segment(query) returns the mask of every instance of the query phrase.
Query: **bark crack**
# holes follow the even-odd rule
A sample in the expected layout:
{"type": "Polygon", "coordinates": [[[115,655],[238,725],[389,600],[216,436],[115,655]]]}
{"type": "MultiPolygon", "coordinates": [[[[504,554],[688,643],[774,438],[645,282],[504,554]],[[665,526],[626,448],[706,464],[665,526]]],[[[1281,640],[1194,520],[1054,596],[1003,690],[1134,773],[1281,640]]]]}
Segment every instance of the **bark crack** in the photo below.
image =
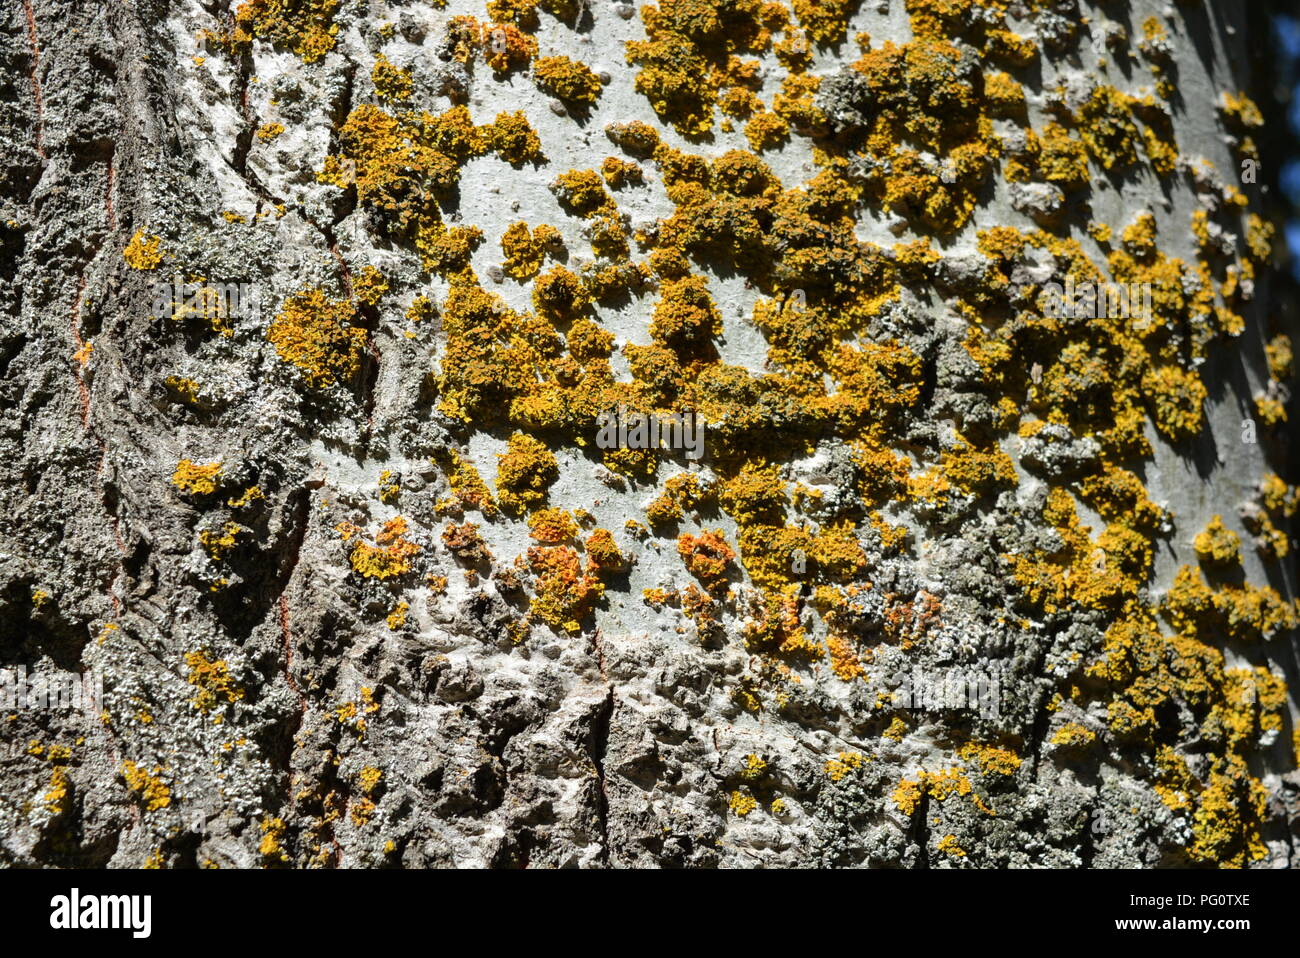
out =
{"type": "Polygon", "coordinates": [[[591,759],[595,768],[598,786],[597,805],[597,826],[601,848],[601,865],[607,867],[610,859],[610,847],[608,826],[609,812],[609,797],[605,765],[611,721],[615,703],[615,689],[608,677],[604,652],[599,629],[593,633],[593,647],[602,679],[606,686],[606,694],[592,722],[591,741],[591,759]]]}
{"type": "Polygon", "coordinates": [[[37,154],[43,159],[48,159],[43,144],[43,94],[39,76],[40,64],[40,53],[37,35],[37,26],[31,0],[23,0],[29,44],[32,52],[33,64],[30,75],[33,88],[36,113],[35,145],[37,154]]]}

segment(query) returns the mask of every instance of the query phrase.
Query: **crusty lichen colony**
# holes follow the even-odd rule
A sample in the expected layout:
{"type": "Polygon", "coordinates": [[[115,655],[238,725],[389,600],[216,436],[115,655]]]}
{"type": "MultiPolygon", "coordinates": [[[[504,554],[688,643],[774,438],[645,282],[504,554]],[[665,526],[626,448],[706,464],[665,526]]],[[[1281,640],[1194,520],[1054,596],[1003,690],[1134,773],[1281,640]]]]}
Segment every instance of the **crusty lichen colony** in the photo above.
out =
{"type": "Polygon", "coordinates": [[[1284,462],[1293,343],[1268,288],[1275,228],[1247,166],[1264,117],[1208,5],[1017,0],[679,0],[634,4],[577,0],[262,0],[172,8],[128,0],[57,24],[55,3],[31,3],[11,50],[30,122],[6,128],[5,243],[33,288],[0,352],[12,378],[6,505],[20,527],[3,545],[4,659],[104,672],[103,714],[5,713],[0,860],[17,863],[231,867],[534,866],[1269,866],[1300,863],[1297,605],[1290,533],[1300,494],[1284,462]],[[598,417],[614,408],[662,418],[693,410],[706,432],[701,461],[674,450],[597,447],[598,417]],[[994,682],[996,708],[923,708],[899,698],[899,677],[955,671],[994,682]],[[1150,285],[1150,314],[1070,315],[1047,309],[1046,285],[1150,285]],[[152,310],[154,284],[254,284],[261,308],[152,310]],[[52,215],[41,171],[77,199],[75,216],[52,215]],[[69,79],[48,66],[89,46],[87,74],[69,79]]]}

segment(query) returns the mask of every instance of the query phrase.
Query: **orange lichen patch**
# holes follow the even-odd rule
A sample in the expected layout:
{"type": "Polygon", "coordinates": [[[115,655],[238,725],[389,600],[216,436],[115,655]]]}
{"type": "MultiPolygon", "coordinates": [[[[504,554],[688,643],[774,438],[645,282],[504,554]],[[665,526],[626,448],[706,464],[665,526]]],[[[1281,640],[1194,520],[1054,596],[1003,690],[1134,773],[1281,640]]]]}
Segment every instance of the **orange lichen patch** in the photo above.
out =
{"type": "Polygon", "coordinates": [[[559,475],[556,459],[542,442],[517,431],[509,438],[507,452],[499,456],[496,483],[497,495],[501,506],[506,512],[517,515],[542,504],[546,498],[546,491],[559,475]]]}
{"type": "MultiPolygon", "coordinates": [[[[608,261],[627,261],[630,251],[629,238],[620,217],[613,210],[607,210],[598,215],[589,225],[588,229],[592,250],[600,259],[608,261]]],[[[599,282],[619,282],[612,275],[606,274],[599,282]]]]}
{"type": "Polygon", "coordinates": [[[377,96],[388,102],[398,102],[408,100],[413,90],[413,85],[410,70],[397,67],[381,52],[376,59],[370,75],[377,96]]]}
{"type": "Polygon", "coordinates": [[[862,767],[865,758],[857,752],[841,751],[837,757],[829,760],[825,763],[824,770],[827,776],[834,782],[839,782],[856,770],[862,767]]]}
{"type": "Polygon", "coordinates": [[[627,62],[640,67],[635,84],[637,92],[646,96],[655,112],[685,136],[704,135],[712,126],[714,108],[720,87],[742,85],[751,74],[753,61],[741,61],[740,55],[762,53],[770,47],[772,31],[785,28],[789,15],[781,5],[754,0],[732,0],[726,3],[701,2],[697,0],[665,0],[659,6],[647,5],[641,9],[648,40],[627,43],[627,62]]]}
{"type": "Polygon", "coordinates": [[[162,767],[155,765],[150,772],[132,760],[122,762],[121,773],[128,789],[139,796],[147,811],[155,811],[168,807],[171,803],[170,790],[162,778],[162,767]]]}
{"type": "Polygon", "coordinates": [[[1015,67],[1024,67],[1030,65],[1038,56],[1038,48],[1031,40],[1006,30],[990,30],[987,34],[986,52],[989,57],[1005,64],[1015,67]]]}
{"type": "Polygon", "coordinates": [[[915,811],[923,796],[922,785],[921,781],[904,778],[898,785],[891,796],[894,803],[904,814],[910,817],[915,811]]]}
{"type": "Polygon", "coordinates": [[[1266,346],[1266,355],[1270,376],[1277,381],[1285,381],[1291,377],[1293,369],[1293,353],[1291,339],[1284,335],[1279,335],[1272,338],[1266,346]]]}
{"type": "Polygon", "coordinates": [[[1093,160],[1104,169],[1123,168],[1135,163],[1137,159],[1136,144],[1139,140],[1137,127],[1132,118],[1130,107],[1131,98],[1111,86],[1099,85],[1076,112],[1081,138],[1093,160]]]}
{"type": "Polygon", "coordinates": [[[598,369],[609,356],[612,351],[615,340],[613,334],[588,319],[579,319],[570,326],[566,339],[570,355],[579,363],[598,369]]]}
{"type": "Polygon", "coordinates": [[[1149,573],[1153,555],[1149,540],[1139,532],[1119,523],[1111,523],[1095,543],[1089,537],[1090,528],[1080,524],[1073,498],[1065,489],[1054,488],[1050,492],[1042,515],[1056,529],[1065,548],[1050,556],[1043,554],[1011,556],[1013,574],[1032,603],[1046,611],[1060,608],[1068,599],[1094,609],[1115,609],[1134,596],[1149,573]]]}
{"type": "Polygon", "coordinates": [[[503,23],[517,23],[521,28],[532,32],[537,30],[540,24],[537,14],[537,8],[547,9],[559,16],[559,8],[564,1],[553,2],[530,0],[488,0],[487,11],[494,20],[503,23]]]}
{"type": "Polygon", "coordinates": [[[576,318],[588,305],[587,292],[581,278],[562,266],[555,266],[535,280],[533,287],[533,303],[539,314],[553,320],[564,321],[576,318]]]}
{"type": "Polygon", "coordinates": [[[728,809],[740,818],[749,814],[758,807],[758,802],[753,796],[742,790],[731,791],[728,801],[728,809]]]}
{"type": "Polygon", "coordinates": [[[393,504],[400,498],[401,488],[400,476],[389,470],[382,470],[377,484],[380,501],[387,504],[393,504]]]}
{"type": "Polygon", "coordinates": [[[1178,572],[1161,605],[1161,613],[1181,634],[1206,640],[1220,636],[1239,641],[1272,639],[1277,633],[1300,627],[1300,611],[1271,587],[1256,587],[1246,583],[1239,585],[1225,585],[1216,590],[1207,586],[1195,568],[1184,566],[1178,572]]]}
{"type": "Polygon", "coordinates": [[[1110,464],[1104,464],[1100,471],[1083,478],[1079,484],[1080,499],[1095,510],[1105,519],[1112,522],[1127,518],[1133,527],[1148,532],[1154,532],[1167,517],[1167,513],[1150,500],[1145,487],[1134,473],[1110,464]]]}
{"type": "Polygon", "coordinates": [[[333,21],[340,7],[340,0],[249,0],[235,8],[232,25],[223,32],[204,31],[203,36],[228,53],[236,55],[249,51],[254,36],[292,51],[306,63],[316,62],[334,49],[339,26],[333,21]]]}
{"type": "Polygon", "coordinates": [[[545,161],[540,139],[522,111],[498,114],[492,124],[482,128],[483,142],[487,148],[512,165],[518,167],[526,163],[541,163],[545,161]]]}
{"type": "Polygon", "coordinates": [[[470,521],[459,525],[450,522],[444,529],[442,535],[442,542],[459,561],[470,566],[491,564],[493,556],[478,531],[478,526],[470,521]]]}
{"type": "Polygon", "coordinates": [[[1155,758],[1158,773],[1154,789],[1164,805],[1174,811],[1189,810],[1193,808],[1193,797],[1200,789],[1200,785],[1192,774],[1185,759],[1168,745],[1157,746],[1155,758]]]}
{"type": "Polygon", "coordinates": [[[1285,520],[1295,515],[1300,506],[1300,490],[1286,483],[1275,474],[1268,473],[1261,481],[1255,496],[1244,512],[1243,517],[1246,526],[1255,537],[1256,546],[1264,556],[1271,558],[1282,558],[1290,553],[1290,538],[1280,526],[1286,526],[1285,520]]]}
{"type": "Polygon", "coordinates": [[[427,211],[423,197],[426,192],[445,192],[457,185],[461,164],[484,149],[483,138],[463,106],[456,106],[437,116],[422,112],[395,116],[372,104],[362,104],[353,109],[338,131],[340,153],[327,156],[317,179],[343,189],[355,186],[360,203],[396,214],[396,225],[400,230],[413,222],[436,220],[436,212],[427,211]]]}
{"type": "Polygon", "coordinates": [[[704,340],[721,334],[721,318],[714,304],[704,277],[691,276],[665,284],[660,298],[656,304],[650,329],[651,336],[657,344],[673,349],[687,349],[699,346],[704,340]]]}
{"type": "Polygon", "coordinates": [[[1157,714],[1164,715],[1169,711],[1162,707],[1172,700],[1204,717],[1215,701],[1221,699],[1224,682],[1223,656],[1219,651],[1187,636],[1161,637],[1153,618],[1147,610],[1133,603],[1125,609],[1129,618],[1116,621],[1107,631],[1104,648],[1105,657],[1087,668],[1086,674],[1106,679],[1114,690],[1108,709],[1111,732],[1122,738],[1149,741],[1158,723],[1157,714]]]}
{"type": "Polygon", "coordinates": [[[745,137],[753,150],[760,152],[776,148],[788,139],[790,125],[785,119],[775,113],[764,111],[755,114],[745,126],[745,137]]]}
{"type": "Polygon", "coordinates": [[[270,865],[287,864],[290,860],[289,855],[282,845],[287,831],[287,826],[281,818],[266,816],[258,826],[262,834],[259,844],[258,852],[264,864],[270,865]]]}
{"type": "MultiPolygon", "coordinates": [[[[484,24],[482,31],[482,48],[484,59],[497,74],[506,74],[526,67],[536,54],[538,49],[536,39],[511,23],[496,23],[490,25],[484,24]]],[[[492,9],[493,4],[489,4],[489,12],[496,16],[492,9]]]]}
{"type": "Polygon", "coordinates": [[[222,704],[232,704],[245,698],[245,690],[236,684],[230,675],[225,659],[212,659],[206,651],[196,650],[186,654],[184,660],[189,669],[186,681],[197,690],[192,703],[200,711],[207,712],[222,704]]]}
{"type": "Polygon", "coordinates": [[[936,850],[947,855],[958,858],[966,857],[967,853],[960,845],[954,834],[947,834],[940,839],[936,845],[936,850]]]}
{"type": "Polygon", "coordinates": [[[1225,91],[1220,97],[1219,109],[1224,116],[1236,130],[1247,130],[1257,128],[1263,125],[1264,121],[1262,113],[1254,102],[1243,93],[1233,94],[1225,91]]]}
{"type": "Polygon", "coordinates": [[[1197,535],[1194,541],[1194,547],[1201,562],[1208,564],[1237,564],[1240,560],[1240,538],[1233,532],[1224,526],[1220,515],[1215,515],[1203,531],[1197,535]]]}
{"type": "Polygon", "coordinates": [[[537,59],[533,65],[534,81],[540,90],[563,101],[570,106],[589,106],[595,103],[602,89],[601,80],[585,64],[572,60],[566,56],[551,56],[537,59]]]}
{"type": "Polygon", "coordinates": [[[417,229],[414,244],[421,257],[422,267],[444,276],[454,276],[467,270],[471,254],[483,240],[483,234],[477,226],[447,228],[441,221],[425,220],[417,229]]]}
{"type": "Polygon", "coordinates": [[[1091,744],[1097,739],[1096,733],[1076,722],[1067,722],[1058,728],[1050,738],[1050,744],[1065,748],[1081,748],[1091,744]]]}
{"type": "Polygon", "coordinates": [[[888,641],[908,650],[942,627],[942,605],[934,595],[922,589],[912,601],[898,601],[898,597],[893,592],[886,595],[886,607],[884,617],[884,634],[888,641]]]}
{"type": "Polygon", "coordinates": [[[405,537],[408,529],[407,521],[400,515],[384,523],[379,533],[375,536],[373,545],[363,541],[357,543],[349,555],[349,561],[353,571],[365,578],[384,580],[406,574],[412,569],[412,558],[421,551],[419,546],[405,537]]]}
{"type": "Polygon", "coordinates": [[[206,464],[199,464],[187,459],[180,459],[171,480],[175,487],[188,494],[198,496],[210,495],[216,491],[223,464],[220,460],[206,464]]]}
{"type": "Polygon", "coordinates": [[[786,31],[782,39],[772,45],[772,51],[782,65],[794,74],[801,74],[813,62],[813,49],[804,36],[795,31],[786,31]]]}
{"type": "Polygon", "coordinates": [[[848,22],[857,5],[857,0],[792,0],[792,9],[809,41],[821,46],[832,46],[840,44],[846,39],[848,22]]]}
{"type": "Polygon", "coordinates": [[[745,86],[732,86],[721,95],[718,102],[719,109],[727,116],[743,119],[763,109],[762,101],[753,91],[745,86]]]}
{"type": "Polygon", "coordinates": [[[158,236],[146,236],[144,228],[140,228],[134,233],[127,245],[123,250],[123,258],[129,267],[136,270],[144,271],[156,269],[162,260],[163,254],[160,248],[161,240],[158,236]]]}
{"type": "Polygon", "coordinates": [[[1267,426],[1274,427],[1287,421],[1287,415],[1285,406],[1277,397],[1266,395],[1255,397],[1254,403],[1258,417],[1267,426]]]}
{"type": "Polygon", "coordinates": [[[591,563],[601,572],[612,572],[625,571],[629,566],[628,560],[619,549],[611,533],[603,528],[596,528],[585,541],[584,546],[591,563]]]}
{"type": "Polygon", "coordinates": [[[793,581],[812,578],[823,575],[814,555],[814,539],[806,530],[776,524],[754,523],[740,526],[739,542],[744,567],[754,583],[770,593],[780,591],[793,581]]]}
{"type": "Polygon", "coordinates": [[[660,143],[660,135],[654,127],[639,121],[630,122],[610,124],[605,128],[606,135],[615,143],[631,155],[643,158],[651,156],[660,143]]]}
{"type": "Polygon", "coordinates": [[[960,54],[955,46],[938,39],[918,39],[901,47],[889,42],[867,51],[851,68],[865,79],[864,101],[867,123],[853,131],[859,149],[872,157],[865,180],[868,187],[886,208],[937,232],[948,233],[965,224],[975,206],[977,189],[991,171],[991,161],[1001,150],[992,132],[991,120],[981,113],[978,93],[959,71],[960,54]],[[945,158],[941,165],[923,159],[920,148],[945,158]]]}
{"type": "Polygon", "coordinates": [[[426,295],[417,295],[405,313],[405,318],[413,323],[427,322],[433,319],[438,315],[437,308],[426,295]]]}
{"type": "Polygon", "coordinates": [[[194,317],[207,323],[213,330],[228,338],[234,334],[229,322],[237,310],[238,292],[233,286],[207,285],[203,277],[193,277],[200,282],[185,286],[187,294],[183,301],[174,303],[171,319],[180,322],[194,317]]]}
{"type": "Polygon", "coordinates": [[[990,111],[994,116],[1013,118],[1022,117],[1026,111],[1026,103],[1023,89],[1019,83],[1003,71],[987,74],[984,83],[984,91],[990,107],[990,111]]]}
{"type": "Polygon", "coordinates": [[[1224,672],[1221,696],[1202,725],[1202,730],[1207,739],[1223,743],[1230,751],[1241,752],[1259,745],[1264,737],[1272,738],[1282,731],[1287,701],[1287,688],[1285,682],[1264,667],[1229,669],[1224,672]]]}
{"type": "Polygon", "coordinates": [[[239,539],[247,534],[248,530],[234,522],[225,522],[219,531],[206,529],[199,532],[198,538],[200,543],[211,559],[215,562],[222,562],[239,545],[239,539]]]}
{"type": "Polygon", "coordinates": [[[1154,217],[1149,213],[1142,213],[1133,220],[1123,231],[1121,235],[1125,249],[1134,256],[1143,261],[1148,260],[1157,253],[1157,225],[1154,217]]]}
{"type": "Polygon", "coordinates": [[[248,507],[258,501],[264,501],[266,498],[260,487],[255,485],[255,486],[246,487],[243,493],[236,497],[232,496],[226,500],[226,505],[233,509],[243,509],[248,507]]]}
{"type": "Polygon", "coordinates": [[[1259,490],[1263,506],[1270,511],[1278,512],[1287,517],[1295,515],[1300,509],[1300,487],[1289,485],[1274,473],[1267,473],[1260,483],[1259,490]]]}
{"type": "Polygon", "coordinates": [[[1224,867],[1243,867],[1267,857],[1268,850],[1260,834],[1262,823],[1266,819],[1267,789],[1248,773],[1245,760],[1232,754],[1211,773],[1208,784],[1198,797],[1192,825],[1194,838],[1187,851],[1194,861],[1219,864],[1224,867]]]}
{"type": "Polygon", "coordinates": [[[365,330],[353,325],[357,317],[355,302],[350,299],[332,300],[321,289],[303,289],[288,297],[267,332],[267,337],[282,360],[295,366],[310,387],[319,388],[350,382],[358,371],[367,336],[365,330]]]}
{"type": "Polygon", "coordinates": [[[452,448],[436,461],[443,468],[452,492],[461,506],[476,508],[486,516],[490,517],[498,514],[497,506],[486,484],[482,479],[472,463],[452,448]]]}
{"type": "Polygon", "coordinates": [[[638,164],[615,157],[607,157],[602,161],[601,173],[608,185],[614,189],[621,189],[627,186],[643,183],[644,177],[642,169],[638,164]]]}
{"type": "Polygon", "coordinates": [[[1014,464],[1009,457],[995,445],[986,450],[975,449],[964,437],[957,435],[953,447],[942,454],[940,464],[944,479],[963,491],[972,494],[984,494],[1004,488],[1014,487],[1018,482],[1014,464]]]}
{"type": "Polygon", "coordinates": [[[1012,751],[996,746],[968,742],[957,751],[958,757],[969,762],[977,762],[983,774],[1009,777],[1015,774],[1022,764],[1022,759],[1012,751]]]}
{"type": "Polygon", "coordinates": [[[800,134],[811,136],[822,134],[828,129],[829,121],[825,114],[815,103],[815,97],[821,85],[821,78],[814,75],[790,74],[782,80],[781,89],[772,98],[772,112],[800,134]]]}
{"type": "Polygon", "coordinates": [[[784,483],[780,480],[776,466],[759,467],[747,464],[739,474],[721,484],[718,494],[720,504],[740,525],[749,525],[757,522],[778,523],[783,520],[788,501],[784,483]]]}
{"type": "Polygon", "coordinates": [[[43,795],[45,809],[52,815],[59,815],[64,809],[64,804],[70,789],[70,781],[64,764],[56,764],[52,770],[49,788],[43,795]]]}
{"type": "Polygon", "coordinates": [[[1044,179],[1060,186],[1067,191],[1084,188],[1091,181],[1087,161],[1087,150],[1084,142],[1071,138],[1065,128],[1055,123],[1049,123],[1044,128],[1038,142],[1040,146],[1039,161],[1039,171],[1044,179]]]}
{"type": "Polygon", "coordinates": [[[683,519],[684,509],[695,509],[712,490],[706,493],[700,483],[698,476],[692,473],[681,473],[666,480],[663,492],[653,500],[646,510],[647,517],[654,526],[665,525],[683,519]]]}
{"type": "Polygon", "coordinates": [[[570,513],[566,510],[555,508],[546,508],[532,513],[528,518],[529,533],[533,538],[545,544],[562,544],[570,541],[578,534],[578,527],[570,513]]]}
{"type": "Polygon", "coordinates": [[[857,541],[853,523],[846,521],[829,525],[816,534],[810,541],[807,556],[821,578],[839,581],[847,581],[860,575],[867,568],[867,559],[857,541]]]}
{"type": "MultiPolygon", "coordinates": [[[[500,299],[487,293],[473,279],[454,281],[444,305],[443,325],[448,341],[436,387],[441,397],[440,407],[445,414],[464,421],[490,422],[501,418],[513,397],[537,388],[543,356],[521,335],[524,318],[504,306],[500,299]]],[[[543,338],[534,337],[534,342],[549,350],[543,338]]],[[[549,337],[558,339],[552,330],[549,337]]]]}
{"type": "Polygon", "coordinates": [[[726,542],[720,530],[706,531],[697,536],[682,534],[678,540],[678,552],[690,572],[710,591],[724,587],[729,566],[736,556],[735,552],[726,542]]]}
{"type": "Polygon", "coordinates": [[[571,634],[581,631],[581,620],[588,615],[603,594],[604,584],[591,568],[584,569],[579,554],[569,546],[549,547],[535,546],[528,549],[527,556],[528,567],[537,578],[537,592],[530,604],[530,615],[556,628],[562,628],[571,634]]]}
{"type": "Polygon", "coordinates": [[[832,635],[827,638],[827,644],[833,673],[843,681],[849,682],[866,674],[859,655],[849,640],[841,637],[832,635]]]}
{"type": "MultiPolygon", "coordinates": [[[[745,623],[741,631],[747,649],[751,652],[795,661],[800,664],[808,664],[822,659],[825,653],[820,644],[808,635],[800,617],[801,604],[796,587],[783,592],[772,590],[763,595],[760,618],[745,623]]],[[[780,669],[788,668],[781,664],[780,669]]]]}
{"type": "Polygon", "coordinates": [[[592,170],[570,170],[557,178],[552,185],[552,190],[563,207],[570,213],[585,217],[612,210],[614,206],[612,199],[605,190],[601,175],[592,170]]]}
{"type": "Polygon", "coordinates": [[[376,306],[389,289],[389,284],[383,274],[375,266],[367,265],[352,279],[352,287],[357,300],[367,305],[376,306]]]}
{"type": "Polygon", "coordinates": [[[998,226],[979,231],[977,235],[977,248],[980,252],[1003,268],[1018,259],[1032,240],[1032,235],[1024,233],[1014,227],[998,226]]]}
{"type": "Polygon", "coordinates": [[[858,442],[853,448],[853,459],[859,470],[858,492],[865,506],[878,506],[887,502],[910,482],[910,462],[906,457],[897,455],[871,442],[858,442]]]}
{"type": "Polygon", "coordinates": [[[974,791],[971,781],[956,767],[935,773],[921,771],[915,779],[902,779],[892,795],[893,802],[905,815],[910,816],[918,809],[923,795],[942,803],[953,797],[970,797],[973,804],[985,814],[995,814],[974,791]]]}
{"type": "MultiPolygon", "coordinates": [[[[1073,290],[1072,316],[1059,310],[1060,295],[1038,299],[1042,317],[1009,340],[1007,327],[988,329],[977,305],[967,307],[971,325],[966,348],[983,370],[989,386],[1014,401],[1028,391],[1028,407],[1040,419],[1069,426],[1076,435],[1092,435],[1112,461],[1150,455],[1149,443],[1143,434],[1142,408],[1147,407],[1158,430],[1172,440],[1190,438],[1203,422],[1204,385],[1186,356],[1204,357],[1214,333],[1233,335],[1233,329],[1215,317],[1213,287],[1192,277],[1184,264],[1156,250],[1154,217],[1140,216],[1124,230],[1124,248],[1111,251],[1107,263],[1116,283],[1102,284],[1103,277],[1076,242],[1041,233],[1027,234],[1028,245],[1047,252],[1068,269],[1066,289],[1073,290]],[[1025,370],[1028,356],[1041,357],[1037,378],[1030,382],[1025,370]],[[1115,293],[1142,287],[1152,292],[1139,298],[1115,293]],[[1203,321],[1188,328],[1188,313],[1203,321]],[[1079,314],[1099,322],[1078,324],[1079,314]],[[1106,295],[1095,295],[1105,285],[1106,295]]],[[[1006,267],[1020,259],[1002,257],[1000,269],[1006,276],[1006,267]]]]}

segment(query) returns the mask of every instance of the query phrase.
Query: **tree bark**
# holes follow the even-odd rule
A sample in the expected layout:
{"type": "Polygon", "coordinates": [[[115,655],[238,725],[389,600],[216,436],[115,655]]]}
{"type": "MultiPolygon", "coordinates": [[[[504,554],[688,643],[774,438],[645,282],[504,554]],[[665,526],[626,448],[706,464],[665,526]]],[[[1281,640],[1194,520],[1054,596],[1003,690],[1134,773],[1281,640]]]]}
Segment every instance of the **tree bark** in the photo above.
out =
{"type": "Polygon", "coordinates": [[[0,240],[0,671],[99,677],[103,700],[66,708],[0,700],[0,862],[9,865],[132,867],[724,866],[1083,867],[1300,865],[1295,562],[1291,292],[1274,268],[1276,127],[1262,71],[1268,21],[1246,4],[1045,2],[677,0],[660,4],[423,3],[13,0],[5,18],[0,240]],[[636,448],[636,415],[665,426],[665,449],[636,448]],[[623,437],[597,444],[601,414],[618,410],[623,437]]]}

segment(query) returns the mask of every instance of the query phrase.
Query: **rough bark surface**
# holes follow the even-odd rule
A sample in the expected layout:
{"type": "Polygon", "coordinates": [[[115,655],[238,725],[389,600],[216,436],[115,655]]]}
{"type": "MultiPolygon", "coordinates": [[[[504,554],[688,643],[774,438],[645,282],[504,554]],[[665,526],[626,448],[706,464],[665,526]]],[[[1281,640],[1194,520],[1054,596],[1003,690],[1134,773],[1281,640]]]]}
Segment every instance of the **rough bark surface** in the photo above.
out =
{"type": "Polygon", "coordinates": [[[1263,42],[1246,3],[1157,3],[667,0],[658,7],[569,0],[469,2],[6,0],[0,37],[0,668],[102,674],[101,709],[0,708],[0,864],[127,867],[724,866],[1064,867],[1300,864],[1297,612],[1290,523],[1300,499],[1286,461],[1290,324],[1271,292],[1269,200],[1246,170],[1264,139],[1249,68],[1263,42]],[[598,447],[599,413],[622,406],[663,415],[694,409],[704,424],[704,456],[598,447]],[[1151,314],[1060,316],[1049,289],[1086,283],[1151,284],[1151,314]],[[238,303],[195,291],[240,283],[238,303]]]}

